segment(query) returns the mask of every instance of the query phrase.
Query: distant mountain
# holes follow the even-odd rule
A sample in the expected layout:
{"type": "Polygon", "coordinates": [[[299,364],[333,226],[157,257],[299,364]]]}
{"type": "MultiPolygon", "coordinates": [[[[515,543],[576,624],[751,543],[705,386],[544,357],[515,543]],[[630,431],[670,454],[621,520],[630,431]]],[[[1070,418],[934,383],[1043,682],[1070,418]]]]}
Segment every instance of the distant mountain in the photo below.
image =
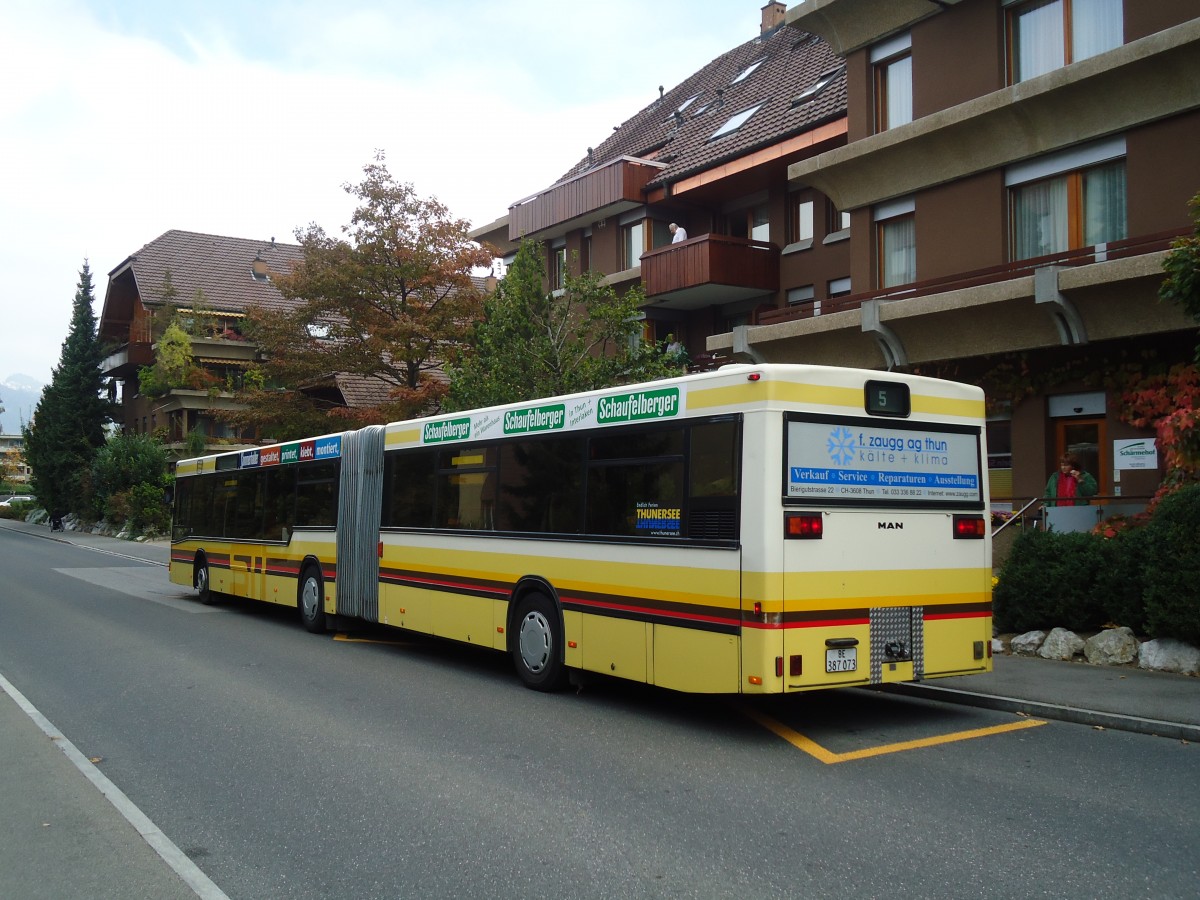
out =
{"type": "Polygon", "coordinates": [[[0,415],[0,434],[19,434],[23,424],[28,424],[40,398],[44,385],[31,377],[21,374],[12,374],[0,382],[0,405],[4,410],[0,415]]]}

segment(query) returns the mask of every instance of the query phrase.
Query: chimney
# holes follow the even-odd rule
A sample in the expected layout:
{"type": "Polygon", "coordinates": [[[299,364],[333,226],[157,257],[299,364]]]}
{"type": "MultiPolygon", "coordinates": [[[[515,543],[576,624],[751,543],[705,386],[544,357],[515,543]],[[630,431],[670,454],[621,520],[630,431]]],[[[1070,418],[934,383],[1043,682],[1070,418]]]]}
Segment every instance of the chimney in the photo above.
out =
{"type": "Polygon", "coordinates": [[[776,0],[771,0],[761,10],[762,14],[760,34],[765,34],[784,23],[786,8],[785,4],[776,0]]]}

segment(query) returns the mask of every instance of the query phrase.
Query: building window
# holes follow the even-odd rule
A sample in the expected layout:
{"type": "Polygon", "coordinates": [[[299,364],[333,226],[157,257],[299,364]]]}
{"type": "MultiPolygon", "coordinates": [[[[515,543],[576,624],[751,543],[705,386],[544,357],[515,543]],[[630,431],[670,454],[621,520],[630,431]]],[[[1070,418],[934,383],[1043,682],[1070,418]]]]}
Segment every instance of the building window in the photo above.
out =
{"type": "Polygon", "coordinates": [[[558,290],[564,288],[567,271],[566,254],[566,249],[564,245],[553,249],[552,254],[550,277],[550,285],[552,290],[558,290]]]}
{"type": "Polygon", "coordinates": [[[787,303],[789,307],[807,306],[811,307],[812,315],[819,315],[821,311],[821,302],[815,299],[814,285],[809,285],[789,289],[787,292],[787,303]]]}
{"type": "Polygon", "coordinates": [[[730,84],[736,84],[748,77],[766,60],[765,56],[752,63],[742,70],[737,76],[733,78],[730,84]]]}
{"type": "Polygon", "coordinates": [[[1115,48],[1123,44],[1123,0],[1035,0],[1013,6],[1009,13],[1008,24],[1011,82],[1017,83],[1115,48]]]}
{"type": "Polygon", "coordinates": [[[770,227],[768,211],[766,205],[753,207],[749,210],[748,219],[749,236],[753,241],[770,242],[770,227]]]}
{"type": "Polygon", "coordinates": [[[827,285],[827,298],[833,298],[851,294],[851,280],[849,276],[830,280],[827,285]]]}
{"type": "Polygon", "coordinates": [[[735,132],[743,126],[754,114],[760,108],[762,104],[744,110],[734,115],[711,135],[710,140],[719,138],[735,132]]]}
{"type": "Polygon", "coordinates": [[[623,226],[623,268],[630,269],[640,265],[640,257],[645,250],[644,239],[645,232],[644,220],[640,220],[623,226]]]}
{"type": "Polygon", "coordinates": [[[806,241],[811,242],[814,236],[814,202],[809,191],[796,191],[788,194],[787,201],[786,240],[789,245],[806,241]]]}
{"type": "Polygon", "coordinates": [[[839,67],[824,74],[815,82],[805,89],[792,100],[791,104],[793,107],[801,105],[810,101],[824,91],[840,73],[844,71],[844,67],[839,67]]]}
{"type": "Polygon", "coordinates": [[[880,287],[889,287],[916,282],[915,220],[913,215],[909,214],[878,223],[879,269],[880,287]]]}
{"type": "Polygon", "coordinates": [[[905,197],[879,204],[873,209],[873,217],[876,224],[879,286],[883,288],[914,283],[916,278],[915,200],[911,197],[905,197]]]}
{"type": "Polygon", "coordinates": [[[913,117],[911,40],[907,32],[872,47],[870,58],[874,68],[876,131],[883,131],[911,122],[913,117]]]}
{"type": "Polygon", "coordinates": [[[1011,209],[1013,256],[1017,260],[1039,257],[1123,239],[1127,236],[1125,161],[1116,161],[1011,187],[1011,209]]]}
{"type": "Polygon", "coordinates": [[[850,229],[850,213],[839,210],[832,201],[826,203],[827,219],[827,235],[833,235],[850,229]]]}

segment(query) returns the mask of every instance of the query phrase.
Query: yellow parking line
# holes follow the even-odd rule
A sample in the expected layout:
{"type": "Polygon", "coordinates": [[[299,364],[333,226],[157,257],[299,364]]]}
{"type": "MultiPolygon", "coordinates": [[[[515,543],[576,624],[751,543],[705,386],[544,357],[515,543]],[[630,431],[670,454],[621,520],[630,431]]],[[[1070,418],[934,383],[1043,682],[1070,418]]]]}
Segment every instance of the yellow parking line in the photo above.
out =
{"type": "Polygon", "coordinates": [[[1043,720],[1025,719],[1007,724],[958,732],[842,753],[831,752],[805,736],[776,720],[750,709],[742,709],[744,714],[799,749],[826,764],[834,764],[959,741],[1005,733],[1045,725],[1043,720]]]}
{"type": "Polygon", "coordinates": [[[333,640],[345,642],[378,644],[396,646],[408,646],[412,642],[404,641],[388,641],[365,638],[353,637],[343,633],[335,633],[333,640]]]}

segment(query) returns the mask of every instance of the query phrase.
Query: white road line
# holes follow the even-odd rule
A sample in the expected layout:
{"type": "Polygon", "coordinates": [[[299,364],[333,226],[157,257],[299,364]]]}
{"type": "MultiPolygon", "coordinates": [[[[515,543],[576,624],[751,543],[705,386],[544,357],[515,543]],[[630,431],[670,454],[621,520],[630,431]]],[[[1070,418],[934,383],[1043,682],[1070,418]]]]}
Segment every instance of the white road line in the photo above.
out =
{"type": "Polygon", "coordinates": [[[75,766],[110,802],[181,879],[203,900],[229,900],[228,896],[176,845],[114,784],[93,764],[38,710],[4,676],[0,674],[0,689],[9,695],[17,704],[62,751],[75,766]]]}

